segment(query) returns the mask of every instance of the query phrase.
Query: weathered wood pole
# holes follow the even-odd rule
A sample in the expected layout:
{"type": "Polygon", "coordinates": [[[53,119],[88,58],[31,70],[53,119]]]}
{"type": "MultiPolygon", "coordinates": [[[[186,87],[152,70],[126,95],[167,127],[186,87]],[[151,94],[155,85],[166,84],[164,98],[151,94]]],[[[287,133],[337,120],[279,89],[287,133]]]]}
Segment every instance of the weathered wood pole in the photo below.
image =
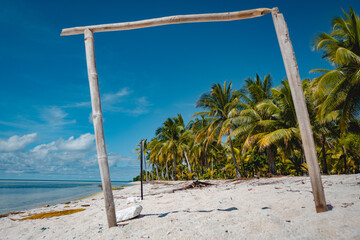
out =
{"type": "Polygon", "coordinates": [[[140,166],[140,170],[141,170],[140,174],[141,184],[141,200],[143,200],[143,158],[144,152],[143,154],[144,150],[144,142],[142,139],[141,144],[141,157],[140,162],[141,160],[140,166]]]}
{"type": "Polygon", "coordinates": [[[93,34],[88,28],[84,32],[85,41],[86,57],[87,66],[91,97],[92,110],[92,114],[95,136],[96,140],[97,154],[101,177],[104,196],[105,202],[105,206],[109,228],[112,227],[117,226],[116,219],[114,202],[111,183],[108,163],[108,159],[106,149],[104,135],[102,114],[100,97],[98,79],[97,71],[96,67],[94,45],[94,39],[93,34]]]}
{"type": "Polygon", "coordinates": [[[82,34],[87,28],[93,32],[99,32],[116,31],[136,29],[143,28],[174,24],[201,22],[231,21],[259,17],[267,14],[271,12],[271,9],[265,8],[257,8],[259,9],[254,9],[234,12],[220,13],[196,14],[171,16],[130,22],[106,24],[88,26],[69,28],[63,29],[60,36],[64,36],[82,34]]]}
{"type": "Polygon", "coordinates": [[[318,213],[327,211],[324,191],[322,183],[315,145],[311,126],[300,77],[297,63],[289,35],[288,29],[282,13],[281,15],[277,7],[272,10],[272,15],[278,40],[280,47],[289,83],[294,104],[299,126],[300,131],[307,164],[314,198],[316,210],[318,213]]]}

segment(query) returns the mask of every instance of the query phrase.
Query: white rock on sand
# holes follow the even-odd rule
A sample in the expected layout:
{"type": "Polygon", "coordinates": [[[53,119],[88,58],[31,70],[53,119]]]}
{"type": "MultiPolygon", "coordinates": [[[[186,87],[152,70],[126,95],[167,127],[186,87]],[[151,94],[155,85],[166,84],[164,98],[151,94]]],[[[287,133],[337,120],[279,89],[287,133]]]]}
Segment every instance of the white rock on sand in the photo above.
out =
{"type": "MultiPolygon", "coordinates": [[[[309,178],[305,177],[284,177],[265,179],[255,179],[247,181],[233,180],[218,180],[210,181],[213,185],[199,189],[180,190],[172,193],[172,189],[178,189],[188,185],[192,182],[157,182],[144,184],[144,198],[142,202],[143,210],[141,216],[125,222],[121,222],[118,227],[108,229],[104,206],[104,201],[101,193],[93,196],[66,204],[60,204],[48,207],[33,209],[21,214],[0,218],[0,239],[139,239],[143,238],[158,239],[360,239],[360,174],[349,175],[322,176],[327,203],[333,206],[332,210],[324,213],[316,214],[309,178]],[[85,211],[69,215],[46,219],[18,221],[14,220],[35,213],[80,208],[89,204],[85,211]]],[[[117,210],[127,207],[126,200],[129,196],[140,196],[140,185],[134,185],[121,190],[114,190],[114,199],[117,210]]]]}
{"type": "Polygon", "coordinates": [[[134,218],[140,215],[140,214],[142,210],[143,209],[141,205],[136,205],[138,206],[133,206],[125,209],[119,210],[121,211],[116,211],[116,221],[119,222],[129,220],[134,218]]]}

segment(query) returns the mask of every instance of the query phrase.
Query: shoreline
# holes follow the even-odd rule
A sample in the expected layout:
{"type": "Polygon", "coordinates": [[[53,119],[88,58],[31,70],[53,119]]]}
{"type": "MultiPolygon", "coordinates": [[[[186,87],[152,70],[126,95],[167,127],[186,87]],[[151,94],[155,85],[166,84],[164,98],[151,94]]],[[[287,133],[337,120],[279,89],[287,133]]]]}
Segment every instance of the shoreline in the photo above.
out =
{"type": "Polygon", "coordinates": [[[108,228],[103,196],[100,194],[66,204],[58,204],[53,206],[28,210],[21,214],[0,218],[0,234],[7,239],[136,239],[144,238],[159,239],[292,239],[360,239],[360,230],[357,225],[360,220],[360,174],[352,175],[338,175],[322,176],[327,203],[332,205],[333,210],[316,214],[309,177],[288,177],[245,180],[206,180],[213,184],[202,188],[184,189],[193,181],[157,181],[144,184],[144,200],[139,203],[126,204],[127,197],[140,197],[140,186],[136,183],[121,190],[113,191],[116,211],[140,204],[144,208],[138,218],[119,223],[117,227],[108,228]],[[18,221],[32,214],[44,213],[52,211],[75,210],[83,207],[86,210],[69,215],[43,219],[18,221]]]}
{"type": "MultiPolygon", "coordinates": [[[[51,180],[15,180],[11,179],[9,180],[2,180],[0,196],[2,196],[0,207],[1,208],[0,215],[1,216],[14,212],[25,211],[38,208],[45,206],[51,206],[83,199],[103,192],[100,186],[102,182],[94,181],[51,180]]],[[[124,181],[113,181],[111,185],[115,188],[130,186],[132,182],[124,181]]]]}

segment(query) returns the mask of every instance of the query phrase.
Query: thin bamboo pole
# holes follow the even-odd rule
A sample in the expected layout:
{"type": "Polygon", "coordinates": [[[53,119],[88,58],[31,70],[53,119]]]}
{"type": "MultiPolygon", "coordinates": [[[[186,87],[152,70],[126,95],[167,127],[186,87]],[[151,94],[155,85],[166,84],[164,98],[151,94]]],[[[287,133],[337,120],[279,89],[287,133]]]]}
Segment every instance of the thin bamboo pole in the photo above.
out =
{"type": "Polygon", "coordinates": [[[140,170],[141,172],[140,171],[141,187],[141,200],[143,200],[143,162],[144,156],[143,158],[144,152],[144,142],[142,139],[141,144],[141,157],[140,161],[141,161],[140,166],[140,170]]]}
{"type": "Polygon", "coordinates": [[[67,28],[62,30],[60,36],[65,36],[72,35],[83,34],[87,28],[93,32],[101,32],[114,31],[127,30],[159,26],[173,24],[175,24],[201,22],[228,21],[229,21],[259,17],[271,12],[271,9],[265,8],[260,8],[256,9],[242,11],[222,13],[197,14],[189,15],[181,15],[164,17],[131,22],[116,23],[108,24],[96,25],[79,27],[67,28]]]}
{"type": "Polygon", "coordinates": [[[113,197],[107,156],[104,135],[102,114],[97,71],[96,67],[94,45],[94,41],[93,34],[88,28],[84,32],[85,41],[86,57],[90,89],[91,97],[92,109],[92,113],[96,143],[97,150],[97,154],[101,177],[104,196],[105,202],[105,206],[107,217],[109,227],[113,227],[117,225],[116,220],[115,209],[113,197]]]}
{"type": "Polygon", "coordinates": [[[301,82],[297,63],[291,41],[290,41],[288,29],[286,23],[282,14],[280,14],[278,8],[274,8],[272,11],[272,15],[284,63],[289,83],[294,104],[297,117],[303,145],[307,164],[315,203],[316,210],[318,213],[327,211],[324,191],[322,183],[315,145],[309,117],[301,82]]]}

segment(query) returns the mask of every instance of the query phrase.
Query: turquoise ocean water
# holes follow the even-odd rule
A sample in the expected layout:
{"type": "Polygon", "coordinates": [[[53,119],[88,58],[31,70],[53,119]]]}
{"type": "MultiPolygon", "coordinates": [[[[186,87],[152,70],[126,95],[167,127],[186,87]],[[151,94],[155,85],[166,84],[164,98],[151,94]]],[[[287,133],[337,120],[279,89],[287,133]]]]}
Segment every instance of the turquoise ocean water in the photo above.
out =
{"type": "MultiPolygon", "coordinates": [[[[0,214],[14,211],[18,211],[30,209],[45,205],[51,205],[65,202],[81,198],[100,191],[102,189],[98,186],[102,182],[72,181],[52,181],[18,180],[0,180],[0,214]]],[[[125,186],[130,184],[130,182],[120,181],[112,182],[112,186],[115,187],[125,186]]]]}

